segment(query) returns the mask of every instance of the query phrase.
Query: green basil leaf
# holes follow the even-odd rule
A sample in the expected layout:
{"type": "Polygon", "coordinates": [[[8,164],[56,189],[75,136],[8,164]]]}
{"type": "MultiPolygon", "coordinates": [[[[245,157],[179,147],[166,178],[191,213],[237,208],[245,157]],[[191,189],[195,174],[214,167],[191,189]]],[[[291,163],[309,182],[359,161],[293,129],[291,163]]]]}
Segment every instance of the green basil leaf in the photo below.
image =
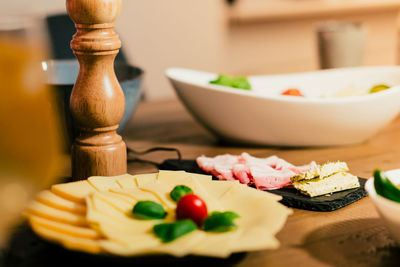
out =
{"type": "Polygon", "coordinates": [[[158,224],[153,227],[153,231],[157,237],[159,237],[162,241],[163,242],[170,242],[197,229],[197,225],[191,220],[187,219],[185,220],[178,221],[174,223],[164,223],[158,224]]]}
{"type": "Polygon", "coordinates": [[[251,88],[250,83],[249,83],[247,78],[246,77],[242,77],[238,76],[240,77],[234,77],[232,80],[231,86],[235,88],[243,89],[248,90],[252,89],[251,88]]]}
{"type": "Polygon", "coordinates": [[[203,224],[203,227],[205,231],[214,232],[225,232],[233,230],[237,228],[237,227],[233,221],[235,219],[240,217],[239,215],[234,212],[230,211],[225,212],[221,212],[215,211],[217,212],[213,212],[204,220],[203,224]]]}
{"type": "Polygon", "coordinates": [[[178,202],[180,198],[187,194],[192,194],[193,192],[193,190],[191,188],[184,185],[178,185],[174,187],[174,188],[170,193],[170,197],[176,202],[178,202]]]}
{"type": "Polygon", "coordinates": [[[210,81],[211,84],[215,84],[225,86],[231,86],[232,77],[229,75],[225,74],[221,74],[216,78],[218,79],[210,81]]]}
{"type": "Polygon", "coordinates": [[[243,76],[236,76],[236,77],[228,75],[229,74],[221,74],[216,78],[218,79],[210,81],[210,84],[215,84],[223,86],[227,86],[239,89],[250,90],[251,90],[251,85],[248,80],[247,77],[243,76]]]}
{"type": "Polygon", "coordinates": [[[387,177],[383,171],[377,169],[377,170],[374,171],[374,186],[377,193],[378,194],[384,197],[397,202],[400,202],[400,189],[393,184],[387,177]]]}
{"type": "Polygon", "coordinates": [[[152,219],[162,219],[166,217],[167,213],[161,205],[155,202],[151,201],[139,201],[134,207],[132,211],[134,216],[139,219],[151,220],[152,219]]]}
{"type": "Polygon", "coordinates": [[[236,213],[231,211],[225,211],[227,212],[223,212],[224,216],[225,216],[230,219],[233,220],[241,217],[236,213]]]}

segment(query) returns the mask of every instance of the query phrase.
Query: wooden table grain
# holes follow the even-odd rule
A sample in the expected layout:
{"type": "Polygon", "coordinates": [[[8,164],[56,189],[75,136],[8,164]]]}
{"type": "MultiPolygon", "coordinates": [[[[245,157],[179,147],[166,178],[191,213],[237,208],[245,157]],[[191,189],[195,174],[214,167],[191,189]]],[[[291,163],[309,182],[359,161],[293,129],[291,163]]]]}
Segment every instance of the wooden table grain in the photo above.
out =
{"type": "MultiPolygon", "coordinates": [[[[179,101],[169,101],[167,102],[141,103],[129,126],[122,134],[128,146],[138,151],[145,150],[156,146],[176,148],[180,150],[184,159],[193,159],[200,155],[214,156],[225,153],[238,154],[246,152],[259,157],[274,155],[281,157],[294,164],[305,164],[313,160],[322,163],[328,161],[342,160],[348,163],[352,173],[360,177],[370,177],[374,169],[379,167],[385,170],[400,168],[400,116],[366,143],[340,147],[304,148],[249,147],[224,144],[209,133],[197,122],[193,119],[179,101]]],[[[294,209],[294,213],[289,217],[285,226],[276,236],[282,244],[279,249],[248,253],[236,265],[241,266],[396,266],[400,266],[400,246],[397,246],[384,226],[370,199],[368,197],[339,210],[331,212],[315,212],[294,209]]],[[[128,165],[129,174],[142,173],[156,171],[155,167],[150,164],[133,162],[128,165]]],[[[161,162],[168,158],[176,158],[175,154],[171,152],[155,152],[139,158],[156,162],[161,162]]]]}

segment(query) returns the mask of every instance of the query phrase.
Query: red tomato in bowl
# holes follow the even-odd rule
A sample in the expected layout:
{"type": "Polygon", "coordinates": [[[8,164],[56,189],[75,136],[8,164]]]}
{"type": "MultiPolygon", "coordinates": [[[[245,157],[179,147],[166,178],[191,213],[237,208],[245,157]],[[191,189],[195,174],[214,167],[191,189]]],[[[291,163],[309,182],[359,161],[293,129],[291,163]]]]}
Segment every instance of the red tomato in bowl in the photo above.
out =
{"type": "Polygon", "coordinates": [[[288,89],[283,92],[282,95],[298,96],[304,97],[304,96],[299,89],[293,88],[290,89],[288,89]]]}
{"type": "Polygon", "coordinates": [[[208,215],[207,207],[204,201],[199,197],[193,194],[188,194],[182,197],[181,197],[177,204],[176,212],[177,218],[178,219],[190,219],[194,221],[200,227],[203,221],[208,215]]]}

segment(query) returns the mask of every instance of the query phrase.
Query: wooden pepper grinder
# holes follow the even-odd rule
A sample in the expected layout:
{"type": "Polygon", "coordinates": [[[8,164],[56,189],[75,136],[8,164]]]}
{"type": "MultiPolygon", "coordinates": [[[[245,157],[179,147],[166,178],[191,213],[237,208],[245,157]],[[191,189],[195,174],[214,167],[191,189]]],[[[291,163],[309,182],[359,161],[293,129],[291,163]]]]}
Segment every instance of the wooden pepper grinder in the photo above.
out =
{"type": "Polygon", "coordinates": [[[71,42],[71,46],[80,64],[79,74],[71,95],[70,108],[74,121],[80,129],[80,136],[76,138],[72,148],[72,175],[75,180],[85,179],[90,176],[112,176],[127,173],[127,163],[126,146],[121,137],[116,132],[118,125],[124,113],[125,102],[124,95],[114,72],[114,61],[121,45],[119,37],[114,31],[115,21],[119,15],[122,7],[122,0],[66,0],[67,13],[75,23],[77,31],[71,42]]]}

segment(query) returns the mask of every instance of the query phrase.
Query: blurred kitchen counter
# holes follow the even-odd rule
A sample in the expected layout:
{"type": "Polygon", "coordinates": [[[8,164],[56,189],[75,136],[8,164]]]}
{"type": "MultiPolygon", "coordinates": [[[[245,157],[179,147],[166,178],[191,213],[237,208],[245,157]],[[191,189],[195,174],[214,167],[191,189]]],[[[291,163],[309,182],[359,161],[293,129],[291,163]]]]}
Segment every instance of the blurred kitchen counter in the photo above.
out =
{"type": "Polygon", "coordinates": [[[361,22],[368,30],[368,38],[366,46],[364,65],[393,65],[399,63],[398,46],[398,18],[400,7],[400,0],[271,0],[267,1],[259,0],[238,0],[229,10],[228,15],[229,27],[226,48],[227,48],[226,65],[231,67],[230,71],[234,73],[249,74],[287,73],[292,72],[315,70],[319,68],[317,48],[317,41],[315,31],[317,25],[323,21],[332,20],[361,22]]]}
{"type": "Polygon", "coordinates": [[[231,21],[235,22],[264,21],[271,21],[294,20],[305,18],[309,18],[310,16],[317,17],[333,16],[338,15],[351,14],[374,13],[398,10],[400,6],[400,0],[238,0],[230,11],[229,15],[231,21]]]}
{"type": "MultiPolygon", "coordinates": [[[[163,101],[151,103],[141,103],[128,128],[123,132],[123,136],[128,146],[139,151],[143,151],[152,147],[173,147],[180,150],[184,159],[194,159],[200,155],[213,156],[226,153],[239,154],[246,152],[258,157],[277,155],[297,165],[305,164],[313,160],[320,162],[341,160],[347,162],[352,173],[361,177],[369,178],[376,167],[386,170],[400,168],[400,117],[393,122],[368,141],[362,144],[347,146],[315,148],[289,148],[237,146],[222,144],[195,121],[178,101],[163,101]]],[[[339,210],[331,212],[316,212],[294,209],[293,215],[289,216],[286,224],[277,236],[281,244],[279,249],[248,253],[238,258],[234,266],[308,266],[398,266],[400,261],[400,248],[396,245],[381,221],[370,199],[367,197],[339,210]]],[[[129,162],[128,169],[131,174],[158,171],[153,165],[141,162],[129,162]]],[[[160,163],[167,158],[176,158],[176,154],[172,152],[154,152],[138,158],[160,163]]],[[[226,261],[227,266],[233,266],[230,261],[226,261]]],[[[218,266],[225,266],[220,262],[218,266]]]]}

